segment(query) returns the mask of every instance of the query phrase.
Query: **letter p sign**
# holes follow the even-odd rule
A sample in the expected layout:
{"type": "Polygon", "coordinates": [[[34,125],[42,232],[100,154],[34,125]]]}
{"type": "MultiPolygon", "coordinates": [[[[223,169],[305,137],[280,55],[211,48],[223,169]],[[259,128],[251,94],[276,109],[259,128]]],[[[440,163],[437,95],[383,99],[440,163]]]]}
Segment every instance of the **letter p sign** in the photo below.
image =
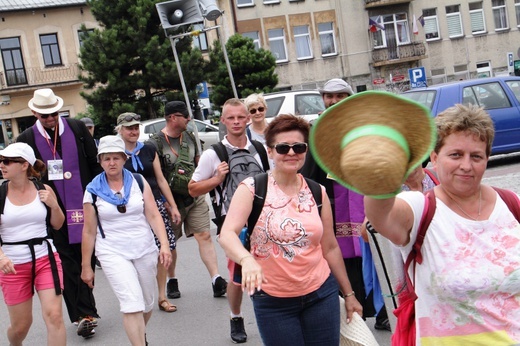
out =
{"type": "Polygon", "coordinates": [[[410,85],[412,89],[414,88],[427,87],[426,80],[425,67],[419,67],[417,68],[409,69],[408,71],[409,73],[410,85]]]}

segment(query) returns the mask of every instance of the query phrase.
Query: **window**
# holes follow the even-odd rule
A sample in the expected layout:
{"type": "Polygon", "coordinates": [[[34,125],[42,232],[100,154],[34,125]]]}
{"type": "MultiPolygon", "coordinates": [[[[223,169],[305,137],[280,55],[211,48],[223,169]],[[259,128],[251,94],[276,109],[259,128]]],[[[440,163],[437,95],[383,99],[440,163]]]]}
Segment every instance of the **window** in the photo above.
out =
{"type": "Polygon", "coordinates": [[[280,0],[263,0],[263,3],[266,4],[273,4],[280,3],[280,0]]]}
{"type": "Polygon", "coordinates": [[[320,41],[321,48],[321,52],[322,56],[328,56],[337,54],[336,50],[335,37],[334,28],[332,22],[328,22],[326,23],[318,23],[318,30],[320,41]]]}
{"type": "Polygon", "coordinates": [[[492,8],[495,26],[496,31],[508,29],[507,15],[505,3],[505,0],[492,0],[492,8]]]}
{"type": "Polygon", "coordinates": [[[284,29],[269,29],[268,32],[268,36],[270,49],[275,58],[277,63],[284,62],[288,61],[287,56],[286,44],[285,40],[284,29]]]}
{"type": "Polygon", "coordinates": [[[492,83],[482,84],[464,88],[463,93],[464,98],[463,101],[464,104],[469,103],[478,104],[476,105],[482,106],[486,109],[508,108],[512,106],[506,94],[499,82],[494,82],[492,83]]]}
{"type": "Polygon", "coordinates": [[[446,76],[445,68],[441,68],[437,69],[432,69],[431,72],[431,84],[433,85],[437,84],[444,83],[447,81],[446,76]]]}
{"type": "Polygon", "coordinates": [[[486,32],[485,22],[483,9],[482,4],[482,2],[476,2],[474,3],[470,3],[469,6],[469,11],[471,23],[471,26],[472,34],[481,34],[486,32]]]}
{"type": "Polygon", "coordinates": [[[439,29],[438,19],[436,11],[436,7],[432,9],[426,9],[422,12],[424,24],[423,25],[426,40],[436,40],[440,38],[439,29]]]}
{"type": "Polygon", "coordinates": [[[85,30],[79,30],[78,33],[78,37],[80,48],[84,47],[83,46],[83,43],[88,36],[89,35],[94,32],[94,29],[89,29],[85,30]]]}
{"type": "Polygon", "coordinates": [[[520,82],[516,81],[506,81],[506,83],[510,88],[513,92],[518,102],[520,102],[520,82]]]}
{"type": "MultiPolygon", "coordinates": [[[[199,49],[203,52],[208,51],[208,46],[206,33],[201,31],[199,35],[193,36],[193,46],[199,49]]],[[[193,30],[201,30],[205,27],[201,24],[196,24],[194,25],[193,26],[193,30]]]]}
{"type": "Polygon", "coordinates": [[[259,32],[257,31],[253,31],[255,32],[247,32],[242,34],[242,36],[250,38],[253,40],[253,43],[255,47],[256,50],[260,49],[261,45],[260,46],[259,32]]]}
{"type": "Polygon", "coordinates": [[[459,5],[454,5],[450,6],[446,6],[446,17],[448,30],[448,34],[450,38],[455,38],[463,36],[463,33],[461,15],[459,9],[459,5]]]}
{"type": "Polygon", "coordinates": [[[515,10],[516,16],[517,26],[520,27],[520,0],[515,0],[515,10]]]}
{"type": "Polygon", "coordinates": [[[297,58],[298,60],[303,59],[308,59],[313,57],[311,47],[311,43],[309,31],[309,25],[304,25],[302,26],[296,26],[293,28],[294,32],[294,36],[296,48],[297,58]]]}
{"type": "Polygon", "coordinates": [[[254,0],[237,0],[237,7],[254,6],[254,0]]]}
{"type": "MultiPolygon", "coordinates": [[[[374,17],[370,17],[373,21],[383,26],[385,30],[378,30],[372,33],[373,35],[375,48],[381,48],[386,47],[395,49],[397,45],[410,44],[410,39],[407,16],[407,13],[398,13],[396,14],[392,14],[374,17]]],[[[398,58],[392,54],[391,58],[398,58]]]]}
{"type": "Polygon", "coordinates": [[[0,52],[2,57],[4,68],[6,83],[9,86],[27,84],[27,79],[25,71],[23,59],[21,50],[20,39],[19,37],[14,37],[12,38],[6,38],[0,39],[0,52]]]}
{"type": "Polygon", "coordinates": [[[470,79],[470,75],[468,70],[468,66],[467,64],[464,64],[460,65],[454,65],[454,75],[456,80],[466,80],[470,79]]]}
{"type": "Polygon", "coordinates": [[[42,50],[43,55],[44,63],[46,67],[58,66],[62,65],[62,63],[56,34],[47,34],[45,35],[40,35],[40,39],[42,50]]]}

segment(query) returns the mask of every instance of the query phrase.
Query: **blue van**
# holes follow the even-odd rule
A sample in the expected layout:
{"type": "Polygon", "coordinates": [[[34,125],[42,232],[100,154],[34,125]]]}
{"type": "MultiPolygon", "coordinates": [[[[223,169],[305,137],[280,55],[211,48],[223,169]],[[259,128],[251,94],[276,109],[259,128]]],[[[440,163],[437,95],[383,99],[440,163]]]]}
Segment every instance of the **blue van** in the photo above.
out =
{"type": "Polygon", "coordinates": [[[468,80],[434,85],[429,87],[413,89],[402,94],[402,95],[420,103],[431,109],[432,115],[435,116],[444,110],[458,103],[465,104],[475,104],[484,107],[494,121],[495,127],[495,137],[492,148],[492,154],[502,154],[520,151],[520,77],[504,76],[468,80]]]}

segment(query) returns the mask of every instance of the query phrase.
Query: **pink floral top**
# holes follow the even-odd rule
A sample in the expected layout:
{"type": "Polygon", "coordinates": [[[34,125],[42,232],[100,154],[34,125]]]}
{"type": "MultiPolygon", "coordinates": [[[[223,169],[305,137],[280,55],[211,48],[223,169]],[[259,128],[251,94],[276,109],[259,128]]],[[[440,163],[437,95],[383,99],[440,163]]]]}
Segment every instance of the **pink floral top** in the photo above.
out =
{"type": "MultiPolygon", "coordinates": [[[[465,219],[454,212],[437,198],[437,209],[426,235],[422,249],[424,262],[416,266],[415,289],[418,296],[416,304],[417,345],[512,345],[520,343],[520,225],[503,201],[497,194],[497,201],[493,211],[488,220],[476,221],[465,219]]],[[[405,192],[397,196],[410,204],[414,213],[414,222],[410,243],[401,249],[404,260],[407,256],[416,237],[425,199],[421,192],[405,192]]]]}
{"type": "MultiPolygon", "coordinates": [[[[304,295],[315,291],[323,284],[330,274],[330,269],[323,255],[320,243],[323,232],[323,227],[316,203],[304,178],[298,175],[302,181],[301,191],[297,195],[288,196],[278,187],[273,177],[269,173],[266,200],[260,216],[251,236],[251,252],[262,267],[264,274],[268,281],[262,285],[262,289],[268,294],[278,297],[294,297],[304,295]]],[[[254,195],[254,181],[252,177],[242,181],[254,195]]],[[[326,192],[322,185],[323,198],[326,198],[326,192]]]]}

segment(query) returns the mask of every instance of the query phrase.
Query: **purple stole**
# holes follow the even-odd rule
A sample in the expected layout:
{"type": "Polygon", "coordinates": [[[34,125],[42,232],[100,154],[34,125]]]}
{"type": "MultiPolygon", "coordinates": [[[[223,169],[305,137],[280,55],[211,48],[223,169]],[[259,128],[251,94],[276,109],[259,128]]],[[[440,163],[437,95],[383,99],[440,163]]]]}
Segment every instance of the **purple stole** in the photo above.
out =
{"type": "Polygon", "coordinates": [[[40,153],[45,164],[47,164],[48,160],[59,159],[63,159],[63,171],[72,173],[70,179],[54,180],[52,181],[59,197],[65,209],[67,227],[69,242],[71,244],[81,243],[84,219],[83,214],[83,190],[80,173],[78,153],[75,136],[65,119],[62,119],[63,129],[63,133],[60,137],[62,153],[62,158],[57,151],[55,159],[50,146],[52,144],[52,140],[48,142],[38,130],[36,123],[33,127],[36,147],[40,153]]]}
{"type": "Polygon", "coordinates": [[[360,230],[365,216],[364,211],[363,196],[352,191],[346,188],[334,181],[333,184],[334,191],[335,215],[336,222],[335,226],[336,232],[336,237],[344,259],[345,258],[362,257],[361,241],[362,241],[360,230]]]}

